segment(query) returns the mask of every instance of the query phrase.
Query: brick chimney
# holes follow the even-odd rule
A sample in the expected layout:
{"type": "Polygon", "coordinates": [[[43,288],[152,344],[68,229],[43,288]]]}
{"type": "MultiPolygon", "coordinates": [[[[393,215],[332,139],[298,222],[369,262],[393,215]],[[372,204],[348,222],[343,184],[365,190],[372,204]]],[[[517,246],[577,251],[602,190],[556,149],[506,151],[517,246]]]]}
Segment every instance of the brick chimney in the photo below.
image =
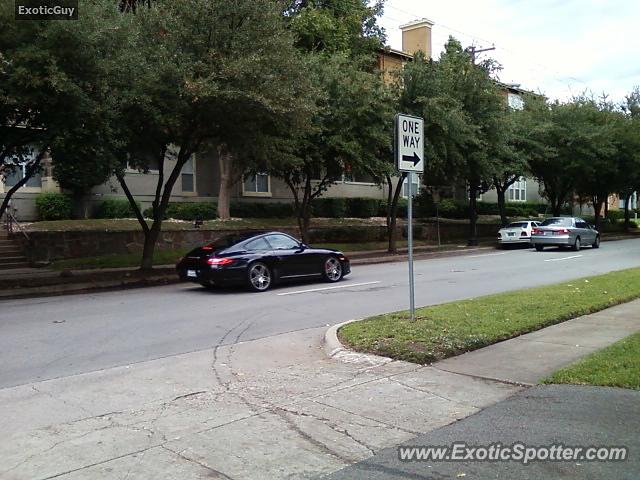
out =
{"type": "Polygon", "coordinates": [[[431,45],[431,30],[434,23],[426,18],[422,18],[401,26],[400,27],[402,34],[402,48],[403,52],[413,55],[418,51],[424,52],[427,58],[431,58],[432,54],[431,45]]]}

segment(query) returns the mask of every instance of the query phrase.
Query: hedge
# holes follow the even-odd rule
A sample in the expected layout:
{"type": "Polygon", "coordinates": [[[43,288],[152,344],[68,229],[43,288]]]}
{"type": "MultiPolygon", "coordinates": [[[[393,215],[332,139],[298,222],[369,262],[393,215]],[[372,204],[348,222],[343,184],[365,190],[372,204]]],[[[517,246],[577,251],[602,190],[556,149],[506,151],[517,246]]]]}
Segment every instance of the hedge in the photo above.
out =
{"type": "Polygon", "coordinates": [[[334,198],[329,197],[325,198],[318,198],[312,201],[312,212],[315,217],[334,218],[342,218],[347,217],[348,208],[347,205],[347,198],[334,198]]]}
{"type": "Polygon", "coordinates": [[[264,202],[233,202],[230,207],[230,213],[232,217],[249,218],[287,218],[295,216],[294,205],[291,203],[286,203],[272,202],[268,203],[264,202]]]}
{"type": "MultiPolygon", "coordinates": [[[[505,214],[509,217],[537,217],[539,214],[550,213],[549,206],[541,203],[525,202],[507,202],[505,206],[505,214]]],[[[469,206],[468,202],[458,200],[444,199],[438,204],[438,214],[443,218],[464,219],[468,218],[469,212],[468,213],[469,206]]],[[[421,217],[432,217],[436,215],[436,207],[430,195],[423,191],[416,199],[416,216],[421,217]]],[[[479,201],[477,204],[477,211],[479,215],[500,215],[498,203],[492,203],[479,201]]]]}
{"type": "MultiPolygon", "coordinates": [[[[211,220],[217,218],[217,207],[215,203],[209,202],[187,202],[183,203],[170,203],[165,212],[165,219],[171,218],[179,220],[192,221],[197,218],[203,220],[211,220]]],[[[153,213],[152,208],[148,208],[144,210],[143,215],[147,218],[153,218],[153,213]]]]}
{"type": "MultiPolygon", "coordinates": [[[[133,218],[135,214],[129,201],[125,199],[106,199],[98,207],[95,218],[104,219],[133,218]]],[[[137,202],[136,202],[139,210],[141,205],[137,202]]]]}
{"type": "Polygon", "coordinates": [[[36,205],[38,213],[40,219],[45,221],[50,220],[64,220],[72,218],[72,202],[69,196],[61,193],[52,193],[40,193],[36,199],[36,205]]]}

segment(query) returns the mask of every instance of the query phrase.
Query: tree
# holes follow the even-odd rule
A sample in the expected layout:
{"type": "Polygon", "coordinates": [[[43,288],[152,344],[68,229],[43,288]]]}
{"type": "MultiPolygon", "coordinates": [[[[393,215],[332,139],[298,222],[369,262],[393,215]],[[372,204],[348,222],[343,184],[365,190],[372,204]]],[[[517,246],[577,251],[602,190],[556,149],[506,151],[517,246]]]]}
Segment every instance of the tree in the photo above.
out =
{"type": "Polygon", "coordinates": [[[246,22],[231,22],[226,30],[217,29],[211,40],[218,59],[225,59],[217,66],[216,79],[220,94],[212,106],[216,112],[216,118],[210,126],[212,139],[210,143],[217,152],[220,175],[218,202],[218,216],[222,219],[229,219],[231,189],[248,170],[266,170],[274,155],[278,157],[278,149],[285,137],[304,131],[313,114],[316,93],[308,77],[305,55],[294,47],[295,35],[286,29],[286,22],[281,12],[272,3],[269,7],[270,14],[263,17],[262,10],[270,2],[254,2],[244,1],[240,6],[229,3],[229,8],[235,11],[234,15],[251,19],[253,24],[246,22]]]}
{"type": "Polygon", "coordinates": [[[326,191],[345,172],[365,172],[373,175],[377,173],[382,152],[389,152],[391,130],[392,104],[388,100],[389,92],[380,75],[364,70],[352,60],[341,54],[327,55],[321,54],[314,57],[309,72],[317,88],[322,94],[318,99],[318,114],[313,117],[311,128],[306,134],[293,136],[288,143],[287,154],[282,156],[282,160],[272,165],[269,172],[285,181],[293,195],[297,214],[300,233],[304,241],[308,241],[312,202],[326,191]]]}
{"type": "Polygon", "coordinates": [[[535,129],[530,132],[530,137],[536,141],[546,145],[549,150],[548,154],[536,156],[529,159],[529,169],[538,182],[543,185],[544,195],[548,200],[554,216],[560,216],[562,208],[570,199],[575,187],[575,183],[580,171],[578,159],[573,145],[579,129],[574,121],[572,104],[564,104],[557,102],[549,104],[545,101],[528,103],[525,106],[525,110],[530,116],[530,120],[535,129]]]}
{"type": "Polygon", "coordinates": [[[290,26],[296,35],[298,48],[307,52],[323,52],[329,55],[339,53],[353,59],[360,59],[364,56],[372,60],[377,50],[383,46],[385,37],[383,29],[377,24],[377,18],[382,14],[383,6],[382,0],[371,2],[364,0],[291,0],[285,12],[290,19],[290,26]]]}
{"type": "MultiPolygon", "coordinates": [[[[119,165],[115,173],[121,187],[131,204],[145,236],[141,269],[152,268],[153,254],[173,187],[186,163],[192,156],[236,126],[231,124],[233,120],[243,117],[263,120],[272,116],[283,118],[295,112],[298,104],[293,98],[297,92],[285,77],[291,72],[281,69],[283,62],[270,66],[276,55],[295,60],[292,38],[287,33],[284,19],[277,3],[269,0],[250,0],[211,2],[204,0],[158,1],[145,8],[138,8],[134,14],[127,14],[133,29],[130,41],[111,73],[112,91],[118,98],[118,123],[123,141],[118,150],[119,165]],[[126,171],[131,168],[147,171],[152,167],[159,172],[152,207],[152,222],[149,226],[138,208],[126,180],[126,171]]],[[[238,138],[249,125],[245,121],[237,133],[238,138]]]]}
{"type": "Polygon", "coordinates": [[[445,50],[438,61],[425,61],[419,57],[413,62],[407,65],[403,74],[404,91],[401,95],[400,106],[405,111],[425,118],[425,156],[430,177],[439,181],[462,181],[468,186],[470,227],[469,244],[477,244],[477,196],[490,188],[495,170],[496,157],[504,146],[502,127],[506,113],[502,98],[495,83],[491,77],[498,67],[490,60],[477,65],[473,64],[469,55],[453,37],[445,44],[445,50]]]}
{"type": "MultiPolygon", "coordinates": [[[[502,131],[505,140],[495,158],[496,162],[493,177],[493,186],[497,193],[497,201],[502,225],[505,226],[509,222],[506,213],[506,192],[519,178],[529,173],[529,165],[532,161],[545,158],[554,153],[543,141],[538,131],[545,126],[538,123],[538,119],[531,113],[532,109],[520,109],[516,110],[510,109],[506,116],[502,131]]],[[[544,103],[543,98],[533,95],[527,95],[525,99],[525,104],[538,103],[544,103]]]]}
{"type": "Polygon", "coordinates": [[[615,140],[618,146],[620,183],[620,195],[624,202],[624,230],[630,230],[630,204],[634,194],[640,190],[640,87],[636,87],[626,97],[621,107],[624,116],[615,133],[615,140]]]}
{"type": "Polygon", "coordinates": [[[25,175],[6,195],[0,210],[1,215],[12,194],[40,170],[42,159],[49,153],[54,153],[54,176],[63,188],[70,187],[75,193],[107,180],[112,167],[111,140],[104,137],[109,134],[107,115],[111,96],[105,80],[112,53],[127,36],[117,8],[111,0],[96,0],[83,5],[85,13],[81,21],[67,22],[35,21],[17,22],[13,20],[14,11],[3,6],[0,12],[3,18],[10,18],[0,33],[0,55],[3,60],[0,72],[0,174],[7,175],[21,163],[25,164],[25,175]]]}
{"type": "Polygon", "coordinates": [[[55,134],[55,127],[61,122],[64,111],[60,104],[61,93],[67,85],[57,83],[60,78],[56,59],[52,58],[47,47],[46,36],[47,29],[56,22],[33,21],[15,22],[13,5],[5,2],[0,5],[0,23],[3,27],[0,31],[0,177],[6,178],[24,166],[24,174],[20,180],[6,192],[0,207],[0,218],[4,213],[14,193],[27,183],[29,179],[40,171],[42,161],[55,134]]]}

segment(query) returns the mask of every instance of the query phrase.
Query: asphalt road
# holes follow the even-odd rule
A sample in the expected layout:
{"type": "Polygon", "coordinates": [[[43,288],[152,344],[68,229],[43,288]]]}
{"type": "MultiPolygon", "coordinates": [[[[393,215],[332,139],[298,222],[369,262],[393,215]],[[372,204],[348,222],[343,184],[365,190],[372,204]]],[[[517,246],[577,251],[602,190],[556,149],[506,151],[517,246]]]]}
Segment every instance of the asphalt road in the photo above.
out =
{"type": "MultiPolygon", "coordinates": [[[[355,267],[352,274],[339,284],[331,286],[322,283],[289,285],[258,294],[237,290],[207,291],[196,285],[186,284],[111,292],[0,302],[0,388],[108,368],[300,330],[339,323],[351,319],[408,308],[408,278],[406,262],[355,267]],[[239,326],[240,334],[228,334],[232,329],[239,326]]],[[[539,253],[526,248],[419,261],[415,263],[416,305],[427,305],[515,289],[536,286],[640,265],[640,241],[633,239],[606,243],[599,250],[585,249],[578,253],[565,250],[547,250],[539,253]]]]}
{"type": "Polygon", "coordinates": [[[533,387],[462,420],[414,438],[404,444],[412,446],[450,446],[455,443],[464,443],[469,447],[488,447],[492,444],[508,447],[520,442],[527,447],[561,445],[567,447],[626,447],[629,453],[624,461],[544,461],[538,460],[526,464],[516,461],[400,461],[397,447],[385,449],[371,458],[328,476],[326,480],[434,480],[462,478],[475,480],[494,479],[536,480],[541,479],[605,479],[636,480],[640,474],[640,457],[637,452],[640,447],[640,392],[613,388],[554,385],[533,387]]]}

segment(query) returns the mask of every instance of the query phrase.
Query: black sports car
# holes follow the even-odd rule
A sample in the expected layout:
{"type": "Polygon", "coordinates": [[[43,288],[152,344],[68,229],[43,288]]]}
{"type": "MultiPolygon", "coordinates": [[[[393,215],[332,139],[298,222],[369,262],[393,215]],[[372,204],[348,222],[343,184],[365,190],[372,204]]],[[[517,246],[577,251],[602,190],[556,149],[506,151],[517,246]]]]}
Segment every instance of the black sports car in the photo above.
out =
{"type": "Polygon", "coordinates": [[[329,282],[337,282],[345,275],[350,274],[350,262],[344,254],[335,250],[313,248],[284,233],[278,232],[226,235],[210,244],[194,249],[179,261],[176,267],[181,280],[196,282],[206,287],[238,285],[246,285],[254,291],[265,291],[276,282],[289,280],[321,278],[329,282]]]}

